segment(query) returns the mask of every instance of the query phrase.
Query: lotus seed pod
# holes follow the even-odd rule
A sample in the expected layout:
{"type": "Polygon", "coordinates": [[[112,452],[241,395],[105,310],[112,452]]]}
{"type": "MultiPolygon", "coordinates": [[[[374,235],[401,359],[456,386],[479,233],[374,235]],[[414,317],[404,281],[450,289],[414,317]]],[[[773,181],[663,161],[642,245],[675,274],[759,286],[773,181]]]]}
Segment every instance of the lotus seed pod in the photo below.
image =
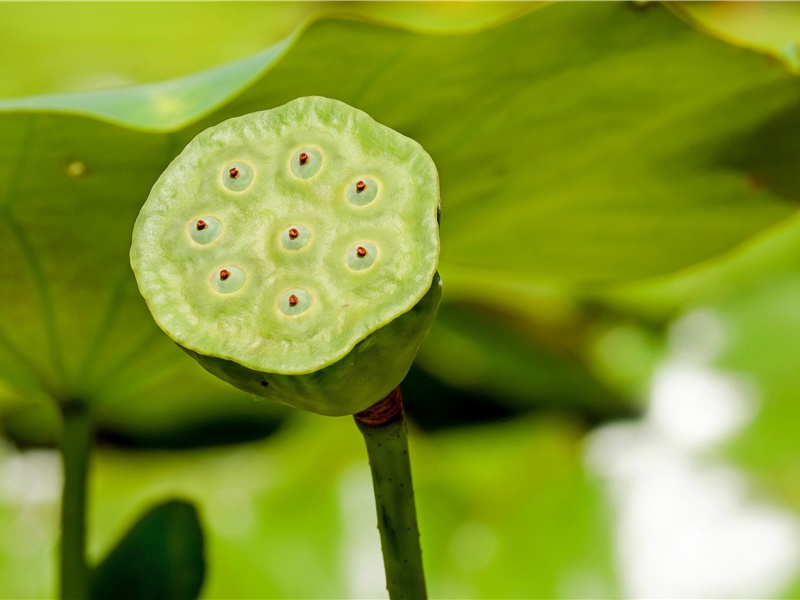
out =
{"type": "Polygon", "coordinates": [[[386,396],[405,376],[438,308],[442,285],[436,272],[439,250],[439,191],[436,167],[421,146],[348,105],[327,98],[309,97],[266,111],[231,119],[200,133],[167,168],[153,188],[134,226],[131,260],[139,288],[160,328],[209,371],[247,392],[322,414],[338,416],[360,412],[386,396]]]}

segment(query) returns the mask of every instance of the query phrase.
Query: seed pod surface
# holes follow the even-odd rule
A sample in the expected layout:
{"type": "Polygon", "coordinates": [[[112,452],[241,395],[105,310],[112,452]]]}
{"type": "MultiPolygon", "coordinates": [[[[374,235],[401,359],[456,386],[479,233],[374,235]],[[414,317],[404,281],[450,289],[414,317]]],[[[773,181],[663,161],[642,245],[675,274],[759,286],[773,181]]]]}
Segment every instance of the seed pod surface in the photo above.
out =
{"type": "Polygon", "coordinates": [[[405,375],[437,309],[441,284],[435,274],[439,250],[437,213],[439,204],[438,176],[432,160],[418,144],[341,102],[320,97],[301,98],[278,108],[231,119],[200,133],[160,176],[141,211],[134,228],[131,261],[141,291],[159,327],[210,371],[246,391],[324,414],[341,415],[361,411],[388,393],[405,375]]]}

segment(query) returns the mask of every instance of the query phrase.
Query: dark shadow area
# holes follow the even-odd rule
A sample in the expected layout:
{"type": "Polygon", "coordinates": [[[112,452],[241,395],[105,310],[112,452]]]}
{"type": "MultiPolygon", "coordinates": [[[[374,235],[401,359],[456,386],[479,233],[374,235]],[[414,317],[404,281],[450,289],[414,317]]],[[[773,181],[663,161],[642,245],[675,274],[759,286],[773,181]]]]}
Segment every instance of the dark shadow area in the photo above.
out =
{"type": "Polygon", "coordinates": [[[505,403],[499,399],[487,394],[457,389],[433,377],[419,367],[413,366],[401,386],[404,406],[409,419],[420,429],[431,432],[462,427],[503,422],[527,415],[537,414],[548,415],[556,414],[565,416],[579,423],[587,429],[615,420],[636,418],[640,413],[633,406],[621,406],[592,409],[586,406],[580,407],[559,402],[558,398],[553,397],[534,399],[527,405],[505,403]]]}
{"type": "Polygon", "coordinates": [[[779,113],[750,132],[732,140],[719,155],[719,163],[747,174],[750,186],[755,191],[769,189],[775,194],[793,202],[800,202],[800,146],[797,133],[800,129],[800,103],[779,113]]]}
{"type": "Polygon", "coordinates": [[[164,430],[125,430],[100,426],[95,436],[98,444],[129,450],[187,450],[260,441],[269,437],[278,431],[284,422],[284,418],[273,415],[258,416],[250,414],[247,415],[217,415],[174,426],[164,430]]]}
{"type": "MultiPolygon", "coordinates": [[[[118,425],[99,422],[96,427],[95,438],[97,444],[132,450],[181,450],[237,444],[262,440],[278,432],[290,411],[273,410],[260,414],[256,412],[196,415],[180,423],[171,422],[168,426],[157,428],[133,427],[123,428],[118,425]]],[[[0,415],[0,433],[20,450],[39,448],[54,448],[58,446],[61,434],[60,418],[54,404],[41,402],[12,409],[0,415]]]]}

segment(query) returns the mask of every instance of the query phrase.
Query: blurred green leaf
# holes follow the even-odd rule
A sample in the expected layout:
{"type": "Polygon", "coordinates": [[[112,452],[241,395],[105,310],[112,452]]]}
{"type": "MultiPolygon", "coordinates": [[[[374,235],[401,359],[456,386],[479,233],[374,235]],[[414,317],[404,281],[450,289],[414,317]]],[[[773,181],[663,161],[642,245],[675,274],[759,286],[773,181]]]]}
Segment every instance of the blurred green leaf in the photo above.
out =
{"type": "Polygon", "coordinates": [[[175,3],[105,3],[92,5],[79,3],[42,4],[38,3],[3,3],[0,7],[0,56],[21,58],[6,61],[0,85],[0,98],[37,94],[85,90],[156,81],[180,76],[253,54],[285,38],[305,20],[329,14],[352,14],[420,31],[451,34],[486,28],[534,8],[536,3],[498,2],[486,3],[464,2],[434,2],[416,3],[394,2],[310,2],[205,2],[201,4],[175,3]]]}
{"type": "MultiPolygon", "coordinates": [[[[199,383],[198,369],[155,329],[127,266],[129,235],[137,211],[159,173],[197,131],[228,117],[274,106],[301,95],[322,94],[348,102],[422,143],[439,165],[444,199],[442,273],[447,292],[462,301],[525,310],[533,286],[586,286],[665,273],[715,257],[793,213],[796,190],[773,172],[756,172],[773,160],[787,165],[800,158],[800,147],[766,144],[777,126],[800,115],[800,90],[782,69],[695,32],[659,6],[640,12],[626,4],[555,4],[488,30],[460,36],[432,36],[341,19],[322,19],[261,54],[179,80],[133,88],[3,102],[0,119],[0,247],[2,251],[0,302],[0,374],[19,397],[85,397],[111,414],[130,403],[154,408],[169,403],[231,405],[243,396],[199,383]],[[63,111],[129,123],[135,130],[63,111]],[[203,121],[185,125],[205,113],[203,121]]],[[[455,381],[458,368],[442,362],[435,374],[455,381]]]]}
{"type": "Polygon", "coordinates": [[[800,71],[800,54],[797,49],[800,44],[800,6],[793,2],[769,3],[754,2],[706,1],[697,2],[685,1],[667,3],[674,11],[699,28],[728,42],[763,52],[780,60],[789,68],[795,72],[800,71]]]}
{"type": "Polygon", "coordinates": [[[663,322],[682,311],[698,305],[720,305],[776,279],[783,279],[795,273],[800,259],[800,218],[797,214],[774,228],[768,229],[739,247],[715,259],[673,274],[588,292],[588,296],[616,312],[642,319],[663,322]]]}
{"type": "MultiPolygon", "coordinates": [[[[260,598],[381,597],[385,594],[374,503],[365,450],[351,419],[332,419],[299,413],[292,425],[265,442],[182,454],[98,452],[95,465],[92,501],[92,548],[101,548],[123,525],[124,516],[164,495],[196,497],[204,521],[209,572],[203,595],[209,598],[260,598]]],[[[609,521],[600,488],[582,470],[582,431],[569,421],[525,418],[485,427],[461,429],[431,436],[412,431],[410,449],[426,574],[432,598],[576,598],[617,596],[611,560],[609,521]]]]}
{"type": "Polygon", "coordinates": [[[586,371],[579,358],[563,347],[560,351],[551,349],[552,345],[536,339],[534,332],[524,330],[525,322],[517,317],[491,312],[474,307],[450,304],[441,307],[437,319],[419,353],[418,362],[424,369],[437,374],[450,385],[495,398],[496,402],[512,407],[580,408],[591,417],[619,417],[627,412],[622,402],[586,371]]]}
{"type": "Polygon", "coordinates": [[[91,586],[91,600],[192,600],[198,597],[204,578],[205,567],[203,533],[196,510],[192,504],[181,500],[171,500],[152,508],[138,520],[93,572],[91,586]]]}

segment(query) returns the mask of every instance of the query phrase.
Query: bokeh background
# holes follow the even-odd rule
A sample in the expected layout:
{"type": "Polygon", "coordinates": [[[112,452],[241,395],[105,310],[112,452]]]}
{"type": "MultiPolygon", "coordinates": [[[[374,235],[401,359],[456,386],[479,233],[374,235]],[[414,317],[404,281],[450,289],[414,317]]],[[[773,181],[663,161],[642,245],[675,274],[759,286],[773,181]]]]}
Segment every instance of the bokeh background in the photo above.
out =
{"type": "Polygon", "coordinates": [[[252,400],[206,374],[155,328],[138,293],[126,259],[132,224],[156,177],[194,134],[221,120],[312,94],[339,98],[423,144],[439,166],[442,190],[443,308],[403,388],[410,421],[412,459],[429,592],[440,598],[793,597],[800,595],[800,189],[799,7],[792,3],[206,3],[1,3],[0,8],[0,481],[0,598],[48,598],[56,594],[60,423],[54,400],[77,397],[92,403],[98,420],[90,483],[89,552],[98,562],[147,507],[174,496],[196,504],[203,525],[207,563],[204,598],[301,598],[386,597],[366,453],[351,420],[320,417],[252,400]]]}

